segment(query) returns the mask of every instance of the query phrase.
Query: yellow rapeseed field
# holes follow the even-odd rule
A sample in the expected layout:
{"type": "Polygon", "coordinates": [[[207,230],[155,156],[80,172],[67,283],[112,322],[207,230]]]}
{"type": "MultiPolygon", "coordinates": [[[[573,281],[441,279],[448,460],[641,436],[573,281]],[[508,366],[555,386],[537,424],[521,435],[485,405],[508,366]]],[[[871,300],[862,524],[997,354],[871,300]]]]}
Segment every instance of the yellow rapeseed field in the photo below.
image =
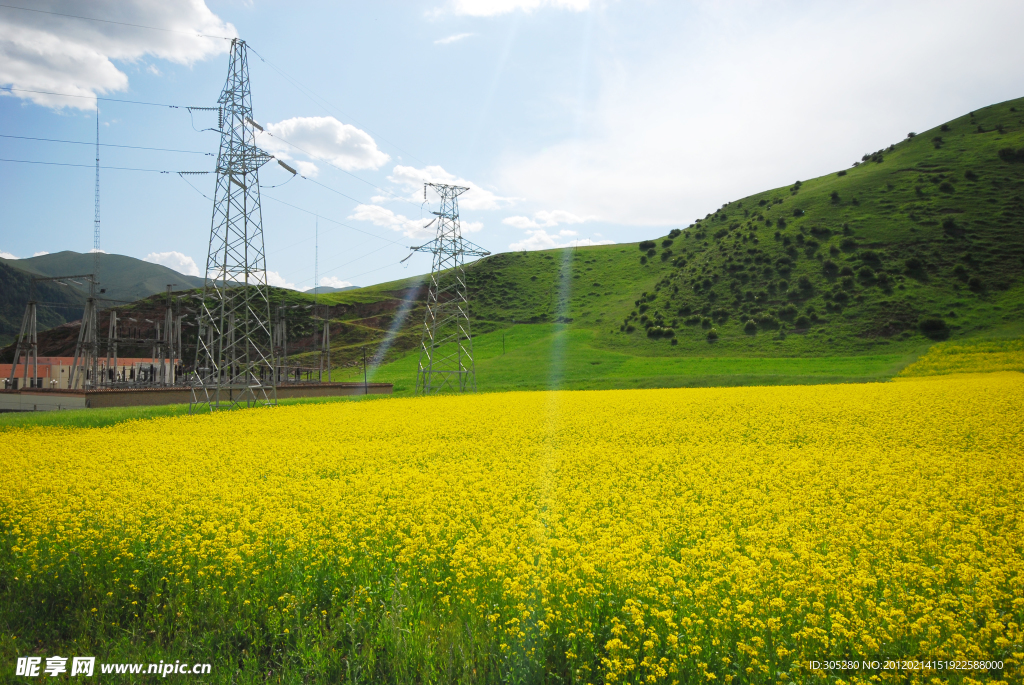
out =
{"type": "Polygon", "coordinates": [[[1000,371],[1017,371],[1024,372],[1024,337],[1014,339],[979,339],[940,343],[930,348],[927,353],[899,373],[900,377],[912,377],[961,373],[980,373],[1000,371]]]}
{"type": "Polygon", "coordinates": [[[153,420],[94,429],[19,429],[6,432],[4,477],[0,482],[0,595],[4,608],[4,655],[88,644],[94,652],[166,649],[161,658],[209,657],[214,679],[258,682],[304,672],[309,681],[471,681],[617,683],[826,682],[1022,682],[1024,669],[1024,373],[913,378],[896,383],[831,386],[517,393],[342,403],[153,420]],[[998,659],[1001,671],[813,670],[809,662],[836,659],[998,659]]]}

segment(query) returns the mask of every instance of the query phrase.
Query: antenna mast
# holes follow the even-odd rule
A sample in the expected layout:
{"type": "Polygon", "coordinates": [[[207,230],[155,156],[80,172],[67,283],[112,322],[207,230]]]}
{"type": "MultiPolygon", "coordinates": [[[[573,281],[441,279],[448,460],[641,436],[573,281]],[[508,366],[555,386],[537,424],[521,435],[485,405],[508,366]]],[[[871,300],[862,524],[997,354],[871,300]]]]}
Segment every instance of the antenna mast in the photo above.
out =
{"type": "Polygon", "coordinates": [[[94,205],[94,234],[93,257],[93,269],[94,279],[98,279],[99,271],[99,255],[101,247],[100,206],[100,168],[99,147],[99,108],[97,99],[96,110],[96,136],[95,159],[95,182],[94,205]]]}

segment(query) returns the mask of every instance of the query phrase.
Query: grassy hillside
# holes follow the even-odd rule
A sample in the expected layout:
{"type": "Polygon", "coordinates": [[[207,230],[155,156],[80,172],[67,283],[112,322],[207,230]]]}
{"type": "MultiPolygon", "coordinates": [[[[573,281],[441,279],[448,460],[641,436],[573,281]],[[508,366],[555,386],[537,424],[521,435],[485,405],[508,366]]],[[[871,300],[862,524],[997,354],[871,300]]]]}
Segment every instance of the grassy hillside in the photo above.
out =
{"type": "MultiPolygon", "coordinates": [[[[647,387],[861,381],[890,378],[939,340],[998,335],[1010,337],[1024,333],[1024,98],[988,107],[868,154],[852,168],[767,191],[726,204],[691,225],[639,243],[493,255],[467,266],[479,389],[647,387]]],[[[423,318],[423,275],[394,282],[319,295],[331,307],[333,364],[344,378],[360,378],[364,348],[377,381],[394,381],[398,392],[411,392],[423,318]]],[[[290,363],[315,365],[311,294],[275,291],[275,303],[288,307],[290,363]]]]}
{"type": "Polygon", "coordinates": [[[934,339],[968,335],[1019,322],[1024,302],[1024,157],[1015,151],[1024,147],[1024,99],[983,109],[868,155],[853,168],[728,203],[682,233],[642,244],[648,250],[636,261],[666,261],[671,267],[619,323],[629,337],[648,334],[692,351],[707,348],[709,339],[721,350],[785,350],[799,354],[862,353],[926,337],[934,339]]]}
{"type": "MultiPolygon", "coordinates": [[[[1011,335],[1024,331],[1024,99],[983,109],[864,156],[854,167],[730,202],[686,228],[635,244],[495,255],[468,266],[480,387],[623,387],[639,385],[733,384],[855,380],[890,377],[935,341],[996,333],[1011,335]],[[506,355],[494,353],[504,332],[506,355]]],[[[391,328],[397,331],[375,377],[411,388],[423,308],[412,304],[402,324],[395,319],[422,281],[420,277],[326,296],[347,311],[340,317],[361,334],[357,345],[384,339],[391,328]],[[362,319],[375,306],[376,316],[362,319]]],[[[344,334],[335,341],[341,364],[359,364],[344,334]]]]}

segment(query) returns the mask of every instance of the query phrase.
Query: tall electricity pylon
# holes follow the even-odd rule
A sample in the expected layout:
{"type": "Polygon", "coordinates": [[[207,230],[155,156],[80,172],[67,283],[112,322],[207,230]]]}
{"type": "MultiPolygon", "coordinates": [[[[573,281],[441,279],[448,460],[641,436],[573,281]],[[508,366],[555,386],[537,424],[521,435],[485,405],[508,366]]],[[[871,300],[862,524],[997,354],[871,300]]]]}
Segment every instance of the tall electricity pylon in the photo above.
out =
{"type": "Polygon", "coordinates": [[[255,129],[263,130],[253,121],[245,41],[232,39],[228,77],[219,100],[219,129],[222,133],[216,168],[217,176],[202,308],[200,318],[190,412],[246,405],[275,405],[277,400],[274,357],[260,200],[258,169],[274,157],[255,146],[255,129]]]}
{"type": "Polygon", "coordinates": [[[429,243],[410,249],[434,254],[428,290],[417,377],[417,393],[426,395],[447,392],[463,392],[476,390],[468,296],[464,267],[464,256],[487,256],[489,252],[462,238],[457,198],[470,188],[451,185],[429,183],[424,185],[424,201],[428,187],[433,188],[441,197],[440,211],[436,212],[437,230],[436,238],[429,243]]]}

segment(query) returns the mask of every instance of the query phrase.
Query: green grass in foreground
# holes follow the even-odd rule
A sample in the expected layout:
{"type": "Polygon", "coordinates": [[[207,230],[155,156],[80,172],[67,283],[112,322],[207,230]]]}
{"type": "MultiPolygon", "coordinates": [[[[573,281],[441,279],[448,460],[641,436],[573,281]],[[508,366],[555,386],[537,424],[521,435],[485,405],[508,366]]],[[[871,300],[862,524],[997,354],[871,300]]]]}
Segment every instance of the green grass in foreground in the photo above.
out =
{"type": "MultiPolygon", "coordinates": [[[[0,414],[0,431],[11,428],[36,427],[96,428],[134,420],[145,420],[163,417],[187,415],[189,404],[170,404],[170,405],[136,407],[118,407],[38,412],[12,412],[0,414]]],[[[284,406],[345,401],[362,401],[382,398],[388,395],[355,396],[304,398],[291,398],[279,400],[279,404],[284,406]]]]}
{"type": "MultiPolygon", "coordinates": [[[[583,390],[646,387],[692,387],[809,384],[881,381],[890,378],[916,357],[916,352],[854,356],[769,358],[763,357],[701,357],[639,356],[594,345],[594,331],[558,324],[518,324],[512,327],[479,335],[474,341],[478,390],[484,392],[547,389],[583,390]]],[[[414,393],[417,355],[412,352],[403,357],[381,366],[373,372],[372,381],[393,383],[396,396],[414,393]]],[[[354,380],[363,373],[359,369],[342,376],[341,380],[354,380]]]]}

